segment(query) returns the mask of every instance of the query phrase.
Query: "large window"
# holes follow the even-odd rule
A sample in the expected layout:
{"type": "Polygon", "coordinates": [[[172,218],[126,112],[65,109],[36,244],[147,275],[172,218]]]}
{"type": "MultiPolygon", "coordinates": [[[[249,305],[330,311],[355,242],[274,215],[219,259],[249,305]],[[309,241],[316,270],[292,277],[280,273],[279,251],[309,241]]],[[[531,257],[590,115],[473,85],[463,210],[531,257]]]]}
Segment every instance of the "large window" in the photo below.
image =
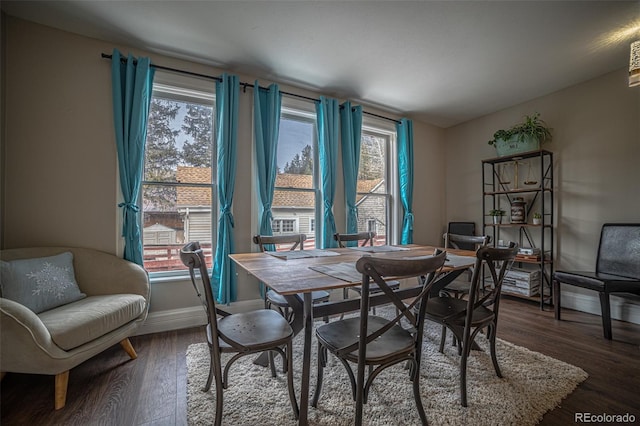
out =
{"type": "Polygon", "coordinates": [[[185,269],[180,260],[179,249],[187,241],[199,241],[204,250],[210,268],[214,225],[212,213],[215,204],[213,153],[215,105],[213,93],[168,84],[154,83],[147,132],[142,197],[144,266],[151,273],[174,271],[185,269]]]}
{"type": "Polygon", "coordinates": [[[315,248],[317,211],[318,202],[316,149],[317,145],[315,113],[283,106],[281,115],[277,159],[277,172],[272,210],[274,219],[272,225],[274,235],[279,235],[295,233],[303,233],[307,235],[306,246],[315,248]]]}
{"type": "Polygon", "coordinates": [[[377,233],[375,245],[391,244],[393,235],[391,235],[392,227],[392,185],[390,165],[390,150],[393,136],[393,132],[378,128],[363,125],[361,141],[361,148],[358,175],[356,203],[358,215],[358,232],[373,231],[377,233]]]}

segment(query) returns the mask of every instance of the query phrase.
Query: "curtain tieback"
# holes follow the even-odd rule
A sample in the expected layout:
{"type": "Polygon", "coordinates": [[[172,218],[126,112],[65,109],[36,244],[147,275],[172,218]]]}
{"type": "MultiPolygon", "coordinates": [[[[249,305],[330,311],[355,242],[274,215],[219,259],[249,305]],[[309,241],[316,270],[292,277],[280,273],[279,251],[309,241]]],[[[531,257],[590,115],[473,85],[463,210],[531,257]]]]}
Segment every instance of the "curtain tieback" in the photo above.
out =
{"type": "Polygon", "coordinates": [[[123,207],[127,209],[131,210],[135,212],[139,212],[140,210],[139,206],[134,203],[128,202],[125,202],[118,204],[118,207],[123,207]]]}
{"type": "Polygon", "coordinates": [[[414,218],[414,216],[412,212],[409,212],[405,213],[405,219],[408,224],[409,228],[409,229],[413,230],[414,218]]]}
{"type": "Polygon", "coordinates": [[[230,209],[224,208],[226,209],[221,210],[221,215],[220,220],[224,220],[224,219],[228,220],[232,227],[234,227],[234,220],[233,215],[230,209]]]}

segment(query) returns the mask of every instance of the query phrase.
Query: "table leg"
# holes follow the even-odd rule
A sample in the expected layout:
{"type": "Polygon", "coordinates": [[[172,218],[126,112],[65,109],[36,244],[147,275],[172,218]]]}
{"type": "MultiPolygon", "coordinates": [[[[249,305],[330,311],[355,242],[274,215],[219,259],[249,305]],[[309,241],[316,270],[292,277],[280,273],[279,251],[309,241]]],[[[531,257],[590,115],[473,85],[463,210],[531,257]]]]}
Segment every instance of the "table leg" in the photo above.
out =
{"type": "Polygon", "coordinates": [[[311,345],[313,325],[313,318],[312,295],[309,291],[303,295],[304,305],[304,344],[303,357],[302,376],[300,402],[299,425],[308,425],[308,420],[309,394],[311,359],[311,345]]]}

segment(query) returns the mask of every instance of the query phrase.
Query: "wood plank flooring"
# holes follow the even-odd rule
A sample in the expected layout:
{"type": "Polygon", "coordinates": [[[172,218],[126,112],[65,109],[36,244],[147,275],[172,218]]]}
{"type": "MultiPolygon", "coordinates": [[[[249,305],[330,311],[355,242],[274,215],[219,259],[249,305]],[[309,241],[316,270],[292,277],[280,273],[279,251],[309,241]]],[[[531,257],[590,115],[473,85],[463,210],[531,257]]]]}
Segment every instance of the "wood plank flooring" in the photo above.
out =
{"type": "MultiPolygon", "coordinates": [[[[16,425],[186,425],[186,372],[185,353],[189,344],[204,341],[204,329],[198,328],[132,337],[131,341],[138,354],[138,360],[130,360],[119,344],[72,370],[70,374],[66,407],[56,412],[53,408],[54,380],[52,376],[29,375],[8,373],[1,382],[1,415],[0,422],[3,426],[16,425]]],[[[556,408],[544,416],[541,425],[560,425],[573,424],[575,413],[589,412],[595,414],[633,414],[640,424],[640,325],[613,321],[613,342],[602,338],[601,317],[563,309],[563,321],[555,321],[551,311],[540,311],[538,305],[504,297],[502,302],[498,333],[500,338],[581,367],[589,374],[589,378],[583,383],[556,408]]]]}

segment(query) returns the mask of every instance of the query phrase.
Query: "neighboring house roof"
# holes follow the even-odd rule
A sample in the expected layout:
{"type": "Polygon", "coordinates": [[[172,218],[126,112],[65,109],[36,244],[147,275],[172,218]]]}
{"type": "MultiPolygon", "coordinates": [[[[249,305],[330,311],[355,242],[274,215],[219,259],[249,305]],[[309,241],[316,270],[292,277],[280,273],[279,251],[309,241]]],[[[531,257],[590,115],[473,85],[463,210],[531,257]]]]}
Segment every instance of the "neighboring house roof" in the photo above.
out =
{"type": "MultiPolygon", "coordinates": [[[[179,207],[200,206],[211,206],[211,189],[203,187],[177,187],[177,204],[179,207]]],[[[211,168],[194,167],[178,166],[176,176],[177,181],[183,183],[211,183],[211,168]]]]}
{"type": "MultiPolygon", "coordinates": [[[[313,192],[277,190],[274,193],[273,208],[313,208],[315,201],[313,192]]],[[[177,204],[179,207],[198,206],[206,206],[211,205],[211,190],[208,188],[199,188],[177,187],[177,204]]],[[[211,169],[194,167],[178,166],[177,173],[177,181],[184,183],[211,183],[211,169]]],[[[313,177],[310,175],[288,174],[278,174],[276,177],[276,187],[287,188],[292,188],[313,189],[313,177]]],[[[375,189],[382,179],[373,179],[371,180],[362,180],[358,181],[358,192],[367,193],[375,189]]],[[[358,201],[362,198],[359,194],[358,201]]]]}

